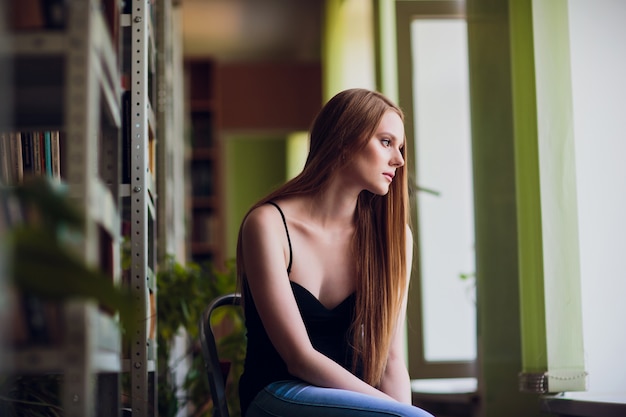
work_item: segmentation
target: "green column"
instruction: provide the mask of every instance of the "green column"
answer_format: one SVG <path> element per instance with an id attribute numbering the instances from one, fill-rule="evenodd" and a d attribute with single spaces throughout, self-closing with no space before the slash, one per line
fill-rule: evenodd
<path id="1" fill-rule="evenodd" d="M 542 373 L 547 370 L 546 365 L 547 355 L 546 351 L 544 295 L 543 258 L 539 166 L 537 135 L 537 115 L 534 47 L 532 25 L 532 6 L 530 1 L 514 1 L 510 5 L 512 68 L 515 120 L 514 126 L 516 139 L 515 143 L 516 157 L 518 224 L 518 236 L 520 259 L 520 295 L 523 300 L 520 307 L 521 311 L 523 371 L 527 373 Z"/>
<path id="2" fill-rule="evenodd" d="M 323 98 L 325 102 L 340 91 L 350 87 L 375 88 L 373 0 L 325 0 L 324 25 L 322 35 L 322 66 Z"/>
<path id="3" fill-rule="evenodd" d="M 398 69 L 396 31 L 396 22 L 395 17 L 396 13 L 395 4 L 395 0 L 374 0 L 374 7 L 375 56 L 376 74 L 376 89 L 384 94 L 395 102 L 398 103 Z"/>
<path id="4" fill-rule="evenodd" d="M 518 374 L 521 369 L 521 352 L 518 271 L 518 243 L 514 143 L 513 109 L 509 13 L 507 1 L 479 0 L 468 0 L 467 7 L 470 77 L 470 89 L 474 179 L 477 283 L 478 360 L 481 415 L 486 417 L 517 416 L 541 416 L 537 398 L 518 391 Z"/>

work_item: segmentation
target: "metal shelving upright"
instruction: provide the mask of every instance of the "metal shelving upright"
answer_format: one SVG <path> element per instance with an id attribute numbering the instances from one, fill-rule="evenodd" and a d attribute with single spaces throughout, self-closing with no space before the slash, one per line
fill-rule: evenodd
<path id="1" fill-rule="evenodd" d="M 129 338 L 130 356 L 124 360 L 124 368 L 130 375 L 130 404 L 133 417 L 157 416 L 156 290 L 156 270 L 157 266 L 156 245 L 157 209 L 156 168 L 157 127 L 155 110 L 156 76 L 156 58 L 155 5 L 153 1 L 141 0 L 130 0 L 130 12 L 122 16 L 122 25 L 127 32 L 125 57 L 131 61 L 124 64 L 129 84 L 127 89 L 130 93 L 128 131 L 130 136 L 129 145 L 130 183 L 126 185 L 129 211 L 130 231 L 130 264 L 129 283 L 132 294 L 138 303 L 139 313 L 145 320 Z"/>
<path id="2" fill-rule="evenodd" d="M 180 114 L 181 100 L 175 89 L 176 83 L 182 84 L 182 59 L 177 54 L 182 53 L 175 41 L 181 34 L 174 32 L 175 26 L 172 0 L 129 0 L 129 7 L 122 16 L 124 60 L 123 71 L 128 83 L 129 103 L 130 110 L 128 116 L 129 182 L 123 186 L 130 232 L 130 268 L 128 281 L 132 292 L 139 305 L 139 314 L 146 319 L 135 333 L 129 336 L 129 354 L 124 360 L 124 370 L 130 374 L 129 399 L 132 416 L 154 416 L 158 414 L 157 385 L 158 378 L 156 320 L 157 294 L 157 268 L 168 254 L 176 254 L 180 245 L 184 243 L 184 212 L 179 206 L 184 203 L 175 195 L 183 190 L 183 127 Z M 168 199 L 159 199 L 158 195 L 167 195 Z"/>

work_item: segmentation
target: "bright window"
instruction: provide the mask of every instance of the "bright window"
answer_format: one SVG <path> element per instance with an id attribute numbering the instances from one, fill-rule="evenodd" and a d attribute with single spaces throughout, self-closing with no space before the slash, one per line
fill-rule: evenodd
<path id="1" fill-rule="evenodd" d="M 473 361 L 476 357 L 476 318 L 474 273 L 475 269 L 473 199 L 467 49 L 467 30 L 465 19 L 414 19 L 411 25 L 413 71 L 413 89 L 416 181 L 420 190 L 417 197 L 418 268 L 421 291 L 423 350 L 424 360 L 428 362 L 449 361 Z"/>

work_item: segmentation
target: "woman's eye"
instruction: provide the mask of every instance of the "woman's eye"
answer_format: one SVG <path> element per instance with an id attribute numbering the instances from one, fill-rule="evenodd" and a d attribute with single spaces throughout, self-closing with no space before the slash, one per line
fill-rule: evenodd
<path id="1" fill-rule="evenodd" d="M 391 144 L 391 140 L 389 139 L 382 139 L 381 142 L 385 147 L 389 147 Z"/>

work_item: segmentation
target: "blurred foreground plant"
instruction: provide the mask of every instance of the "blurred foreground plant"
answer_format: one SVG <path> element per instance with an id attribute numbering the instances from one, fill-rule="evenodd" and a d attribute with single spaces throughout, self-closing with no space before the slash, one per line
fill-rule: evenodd
<path id="1" fill-rule="evenodd" d="M 5 199 L 15 198 L 24 216 L 23 220 L 12 225 L 7 235 L 11 256 L 11 270 L 12 282 L 16 289 L 46 300 L 67 301 L 71 299 L 93 300 L 110 311 L 119 311 L 124 330 L 129 331 L 137 325 L 135 303 L 129 291 L 116 285 L 111 277 L 95 266 L 87 265 L 71 248 L 66 240 L 71 240 L 71 236 L 81 235 L 84 223 L 84 215 L 71 201 L 58 183 L 44 177 L 35 177 L 17 186 L 3 190 Z"/>
<path id="2" fill-rule="evenodd" d="M 108 312 L 119 312 L 121 331 L 132 331 L 138 323 L 134 300 L 127 289 L 119 287 L 109 275 L 96 266 L 87 264 L 76 252 L 75 246 L 82 236 L 85 217 L 68 196 L 65 185 L 45 177 L 33 177 L 18 185 L 0 187 L 0 226 L 4 225 L 6 230 L 0 234 L 2 245 L 7 251 L 9 287 L 22 297 L 35 298 L 44 302 L 55 302 L 61 305 L 73 300 L 92 300 Z M 0 397 L 0 409 L 5 415 L 30 416 L 59 415 L 60 403 L 56 389 L 63 375 L 22 376 L 18 375 L 2 375 L 2 393 Z"/>
<path id="3" fill-rule="evenodd" d="M 192 262 L 182 265 L 169 258 L 165 264 L 161 266 L 157 278 L 158 353 L 159 363 L 159 412 L 162 417 L 175 416 L 179 408 L 190 406 L 194 416 L 211 416 L 211 405 L 210 392 L 199 341 L 199 322 L 204 310 L 213 299 L 219 296 L 236 291 L 236 281 L 234 261 L 227 262 L 223 271 L 210 263 L 201 266 Z M 228 402 L 232 417 L 240 416 L 238 398 L 238 378 L 243 369 L 243 360 L 245 353 L 245 335 L 243 315 L 240 308 L 222 308 L 214 314 L 213 325 L 223 329 L 224 335 L 217 340 L 220 358 L 231 362 L 230 369 L 231 381 L 227 385 Z M 188 340 L 188 349 L 177 357 L 172 357 L 172 341 L 175 335 L 182 333 Z M 178 365 L 186 360 L 190 362 L 188 371 L 185 375 L 182 386 L 177 386 L 174 378 Z M 177 398 L 177 392 L 180 387 L 187 395 L 183 398 Z"/>

